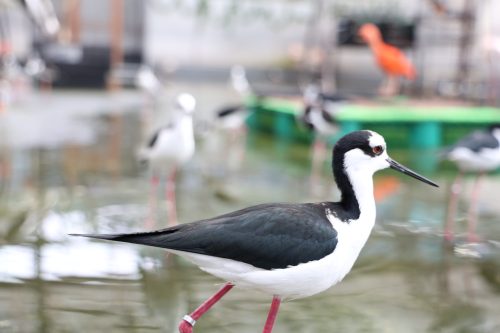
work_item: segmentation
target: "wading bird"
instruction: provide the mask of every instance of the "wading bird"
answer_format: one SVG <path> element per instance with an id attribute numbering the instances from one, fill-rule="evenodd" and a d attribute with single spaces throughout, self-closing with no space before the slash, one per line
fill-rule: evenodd
<path id="1" fill-rule="evenodd" d="M 350 133 L 339 140 L 334 147 L 332 165 L 334 177 L 341 192 L 341 200 L 336 202 L 302 203 L 273 203 L 257 205 L 209 219 L 180 225 L 152 232 L 107 235 L 103 234 L 79 235 L 94 238 L 140 244 L 163 248 L 169 252 L 177 254 L 199 266 L 203 270 L 228 282 L 220 290 L 189 315 L 184 316 L 179 326 L 180 333 L 189 333 L 198 319 L 235 286 L 257 290 L 274 296 L 263 333 L 271 333 L 282 298 L 302 298 L 322 292 L 342 280 L 352 267 L 374 226 L 376 211 L 372 176 L 376 171 L 390 167 L 433 186 L 438 185 L 396 162 L 387 155 L 385 139 L 375 132 L 364 130 Z"/>
<path id="2" fill-rule="evenodd" d="M 177 96 L 174 108 L 175 118 L 172 124 L 160 128 L 151 136 L 147 143 L 147 146 L 142 148 L 139 153 L 139 158 L 141 162 L 148 164 L 151 172 L 151 210 L 154 212 L 156 194 L 161 175 L 167 175 L 167 189 L 166 193 L 167 205 L 169 217 L 168 224 L 173 225 L 177 224 L 176 203 L 176 176 L 178 168 L 184 164 L 193 156 L 195 149 L 195 143 L 193 129 L 193 121 L 192 117 L 196 104 L 195 98 L 189 94 L 184 93 Z"/>
<path id="3" fill-rule="evenodd" d="M 399 91 L 400 87 L 399 77 L 404 77 L 410 80 L 414 80 L 416 76 L 416 72 L 414 67 L 404 53 L 397 48 L 384 42 L 378 27 L 370 23 L 362 25 L 358 31 L 359 36 L 369 45 L 374 55 L 378 65 L 386 75 L 386 82 L 381 85 L 379 92 L 382 95 L 394 95 Z"/>
<path id="4" fill-rule="evenodd" d="M 459 170 L 457 175 L 452 185 L 448 207 L 447 218 L 444 232 L 444 236 L 447 241 L 452 242 L 454 238 L 454 226 L 458 201 L 458 197 L 462 190 L 463 175 L 468 172 L 477 174 L 471 195 L 467 220 L 467 242 L 477 242 L 479 239 L 476 232 L 477 222 L 477 206 L 479 194 L 480 183 L 485 173 L 495 170 L 500 167 L 500 123 L 491 126 L 485 130 L 478 130 L 468 135 L 447 150 L 446 154 L 446 158 L 456 164 Z"/>
<path id="5" fill-rule="evenodd" d="M 319 86 L 315 84 L 310 84 L 305 88 L 303 99 L 304 107 L 299 119 L 307 128 L 313 132 L 314 136 L 314 141 L 312 147 L 311 187 L 313 192 L 319 180 L 319 174 L 327 153 L 327 146 L 333 135 L 337 134 L 339 130 L 339 126 L 336 117 L 342 105 L 346 104 L 347 98 L 337 94 L 326 94 L 321 92 Z"/>
<path id="6" fill-rule="evenodd" d="M 222 128 L 227 131 L 243 133 L 243 135 L 246 131 L 246 127 L 245 122 L 251 111 L 246 106 L 244 102 L 227 105 L 222 107 L 215 112 L 216 118 Z M 250 84 L 247 77 L 245 67 L 238 65 L 231 66 L 230 75 L 230 81 L 232 89 L 239 94 L 241 98 L 247 97 L 251 92 Z"/>
<path id="7" fill-rule="evenodd" d="M 225 169 L 235 170 L 240 168 L 245 156 L 246 150 L 245 143 L 246 145 L 247 129 L 246 122 L 251 112 L 243 100 L 251 94 L 251 86 L 247 77 L 245 68 L 240 65 L 233 65 L 230 71 L 230 80 L 231 87 L 239 96 L 242 101 L 221 106 L 215 112 L 215 118 L 219 136 L 215 138 L 223 141 L 221 142 L 213 141 L 215 149 L 221 151 L 220 144 L 223 142 L 224 146 L 223 148 L 224 154 L 223 160 L 225 161 L 225 167 L 217 167 L 218 171 L 226 171 Z M 214 157 L 221 159 L 214 154 Z"/>

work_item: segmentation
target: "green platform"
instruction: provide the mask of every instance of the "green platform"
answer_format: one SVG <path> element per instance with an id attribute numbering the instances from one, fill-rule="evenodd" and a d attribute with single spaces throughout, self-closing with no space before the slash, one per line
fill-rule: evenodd
<path id="1" fill-rule="evenodd" d="M 414 105 L 406 101 L 397 102 L 389 104 L 351 104 L 343 106 L 337 117 L 341 127 L 341 132 L 339 136 L 357 129 L 371 129 L 383 134 L 392 147 L 435 148 L 452 143 L 462 136 L 474 129 L 500 122 L 500 109 L 491 107 L 434 105 L 430 102 L 426 105 Z M 269 132 L 284 140 L 291 140 L 301 142 L 311 142 L 313 138 L 311 134 L 299 125 L 296 119 L 302 108 L 302 104 L 296 101 L 277 98 L 268 98 L 262 99 L 250 98 L 246 104 L 255 111 L 248 122 L 251 129 Z"/>

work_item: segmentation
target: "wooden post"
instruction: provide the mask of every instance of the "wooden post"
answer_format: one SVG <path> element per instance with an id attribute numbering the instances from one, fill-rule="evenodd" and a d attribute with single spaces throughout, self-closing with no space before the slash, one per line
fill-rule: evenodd
<path id="1" fill-rule="evenodd" d="M 117 66 L 123 62 L 124 55 L 123 48 L 123 34 L 124 12 L 124 5 L 123 0 L 111 0 L 110 17 L 110 73 L 116 70 Z M 119 88 L 119 84 L 115 80 L 111 74 L 108 78 L 108 89 L 114 90 Z"/>
<path id="2" fill-rule="evenodd" d="M 80 42 L 81 27 L 80 6 L 80 0 L 72 0 L 70 3 L 69 14 L 68 12 L 69 23 L 69 27 L 71 34 L 70 38 L 71 42 L 76 44 Z"/>

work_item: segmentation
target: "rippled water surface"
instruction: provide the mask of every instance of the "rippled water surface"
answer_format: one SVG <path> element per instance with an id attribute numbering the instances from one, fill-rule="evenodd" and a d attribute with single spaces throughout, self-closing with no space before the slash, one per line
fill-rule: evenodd
<path id="1" fill-rule="evenodd" d="M 151 226 L 149 175 L 135 160 L 138 145 L 155 119 L 162 119 L 167 107 L 154 111 L 142 109 L 143 97 L 133 91 L 111 96 L 100 93 L 68 92 L 47 98 L 43 105 L 54 105 L 37 112 L 29 109 L 3 115 L 1 120 L 0 183 L 0 332 L 175 332 L 178 321 L 216 291 L 222 282 L 177 257 L 168 257 L 159 249 L 72 237 L 68 233 L 93 232 L 122 232 L 144 230 Z M 500 284 L 500 209 L 497 202 L 500 191 L 500 177 L 493 175 L 484 180 L 479 207 L 481 244 L 473 247 L 463 243 L 468 194 L 464 194 L 458 220 L 459 238 L 454 249 L 442 244 L 442 231 L 448 189 L 452 180 L 453 171 L 423 171 L 442 186 L 438 190 L 386 170 L 376 176 L 378 214 L 376 227 L 354 268 L 342 283 L 321 294 L 306 299 L 286 301 L 281 307 L 274 332 L 500 332 Z M 214 132 L 208 121 L 223 88 L 192 87 L 200 105 L 197 117 L 197 155 L 182 171 L 178 180 L 178 216 L 183 223 L 263 202 L 278 201 L 304 202 L 338 199 L 327 163 L 322 176 L 311 186 L 309 147 L 292 145 L 251 133 L 247 138 L 243 155 L 238 145 Z M 235 288 L 196 325 L 196 332 L 261 332 L 269 308 L 270 296 Z M 158 194 L 158 211 L 153 215 L 156 228 L 165 227 L 167 218 L 163 183 Z M 420 152 L 393 152 L 392 156 L 411 166 L 424 155 Z M 466 190 L 470 189 L 473 179 L 467 179 Z M 88 101 L 83 106 L 74 100 Z"/>

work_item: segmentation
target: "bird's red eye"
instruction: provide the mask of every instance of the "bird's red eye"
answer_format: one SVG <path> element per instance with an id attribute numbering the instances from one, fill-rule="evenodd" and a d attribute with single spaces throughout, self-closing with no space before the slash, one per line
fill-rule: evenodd
<path id="1" fill-rule="evenodd" d="M 372 148 L 373 153 L 377 155 L 380 155 L 383 151 L 384 150 L 382 146 L 378 145 L 380 146 L 376 146 Z"/>

